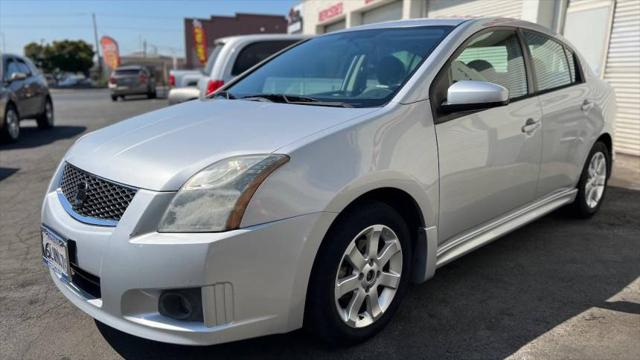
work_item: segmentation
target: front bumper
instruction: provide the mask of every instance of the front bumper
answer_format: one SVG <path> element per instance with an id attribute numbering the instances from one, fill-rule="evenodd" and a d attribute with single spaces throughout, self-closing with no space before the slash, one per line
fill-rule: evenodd
<path id="1" fill-rule="evenodd" d="M 97 320 L 127 333 L 158 341 L 191 345 L 208 345 L 293 330 L 302 325 L 307 282 L 317 248 L 335 213 L 314 213 L 234 231 L 215 233 L 170 234 L 156 232 L 157 216 L 174 194 L 139 190 L 116 227 L 103 227 L 81 223 L 69 215 L 62 206 L 55 191 L 46 195 L 42 212 L 43 224 L 64 238 L 76 242 L 77 265 L 83 270 L 100 278 L 101 297 L 93 299 L 51 271 L 53 282 L 71 302 Z M 202 288 L 204 322 L 178 321 L 162 315 L 158 312 L 158 297 L 163 289 Z"/>

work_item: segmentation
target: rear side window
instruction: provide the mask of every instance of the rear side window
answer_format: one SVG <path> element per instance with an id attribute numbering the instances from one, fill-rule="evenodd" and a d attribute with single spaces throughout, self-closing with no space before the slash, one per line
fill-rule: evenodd
<path id="1" fill-rule="evenodd" d="M 35 75 L 39 75 L 40 73 L 40 71 L 39 70 L 31 60 L 27 58 L 24 59 L 24 60 L 30 70 L 31 73 Z"/>
<path id="2" fill-rule="evenodd" d="M 231 73 L 232 76 L 237 76 L 268 57 L 290 45 L 292 45 L 300 40 L 284 40 L 282 41 L 266 41 L 253 43 L 248 45 L 241 50 L 237 57 Z"/>
<path id="3" fill-rule="evenodd" d="M 576 81 L 575 70 L 575 63 L 572 62 L 573 71 L 570 68 L 564 46 L 545 35 L 528 31 L 524 31 L 524 37 L 531 54 L 536 79 L 538 86 L 538 91 L 548 91 L 568 85 Z"/>
<path id="4" fill-rule="evenodd" d="M 567 58 L 569 66 L 571 81 L 573 83 L 577 83 L 581 82 L 581 78 L 579 73 L 578 72 L 578 67 L 576 64 L 577 60 L 575 54 L 565 47 L 565 51 Z"/>
<path id="5" fill-rule="evenodd" d="M 220 42 L 218 42 L 210 54 L 205 67 L 204 72 L 207 76 L 211 76 L 212 70 L 215 63 L 220 53 L 224 46 L 224 43 Z"/>
<path id="6" fill-rule="evenodd" d="M 123 76 L 130 75 L 137 75 L 142 71 L 139 69 L 117 69 L 115 73 L 117 75 Z"/>

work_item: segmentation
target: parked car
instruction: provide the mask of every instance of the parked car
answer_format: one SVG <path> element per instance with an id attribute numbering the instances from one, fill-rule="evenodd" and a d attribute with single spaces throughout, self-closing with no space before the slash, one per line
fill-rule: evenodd
<path id="1" fill-rule="evenodd" d="M 67 73 L 62 75 L 60 80 L 56 86 L 60 88 L 90 88 L 95 85 L 92 79 L 88 78 L 83 74 Z"/>
<path id="2" fill-rule="evenodd" d="M 613 158 L 612 144 L 615 97 L 611 87 L 594 74 L 572 45 L 542 26 L 518 20 L 493 18 L 460 20 L 422 19 L 374 24 L 331 33 L 297 44 L 226 84 L 210 100 L 185 103 L 123 121 L 80 138 L 66 154 L 51 181 L 42 209 L 44 256 L 55 284 L 73 304 L 103 323 L 130 334 L 159 341 L 192 345 L 220 343 L 308 327 L 324 340 L 347 345 L 373 336 L 390 321 L 412 281 L 420 283 L 432 277 L 438 268 L 471 251 L 564 205 L 578 217 L 591 217 L 602 206 Z"/>
<path id="3" fill-rule="evenodd" d="M 45 79 L 48 87 L 54 87 L 57 85 L 57 81 L 54 75 L 52 74 L 44 74 Z"/>
<path id="4" fill-rule="evenodd" d="M 53 104 L 45 78 L 42 74 L 29 59 L 21 56 L 8 54 L 0 54 L 0 140 L 11 142 L 18 140 L 20 133 L 20 121 L 24 119 L 35 118 L 39 128 L 44 129 L 54 127 L 54 117 Z"/>
<path id="5" fill-rule="evenodd" d="M 305 35 L 265 34 L 258 35 L 244 35 L 221 38 L 216 41 L 214 49 L 211 52 L 204 70 L 204 75 L 198 82 L 200 98 L 204 98 L 209 94 L 211 94 L 235 77 L 262 61 L 285 48 L 309 37 Z"/>
<path id="6" fill-rule="evenodd" d="M 153 70 L 145 66 L 139 65 L 126 65 L 118 67 L 111 75 L 108 86 L 110 90 L 111 99 L 115 101 L 119 98 L 123 99 L 127 96 L 132 95 L 145 95 L 149 98 L 156 98 L 156 78 Z"/>

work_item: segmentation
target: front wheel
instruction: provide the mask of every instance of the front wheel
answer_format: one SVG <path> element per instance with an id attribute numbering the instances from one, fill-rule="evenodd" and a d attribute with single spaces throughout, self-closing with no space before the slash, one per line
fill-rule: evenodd
<path id="1" fill-rule="evenodd" d="M 596 142 L 588 156 L 583 169 L 578 186 L 578 193 L 574 202 L 572 205 L 574 213 L 577 217 L 586 218 L 593 216 L 599 209 L 604 199 L 607 184 L 611 167 L 610 162 L 610 154 L 606 145 L 601 142 Z"/>
<path id="2" fill-rule="evenodd" d="M 43 112 L 36 118 L 37 124 L 39 129 L 46 129 L 54 127 L 54 114 L 53 105 L 51 99 L 48 97 L 46 98 L 44 107 Z"/>
<path id="3" fill-rule="evenodd" d="M 9 104 L 6 108 L 4 116 L 4 122 L 0 129 L 0 139 L 6 142 L 14 142 L 18 140 L 20 133 L 20 121 L 19 116 L 13 105 Z"/>
<path id="4" fill-rule="evenodd" d="M 391 320 L 408 286 L 411 263 L 411 244 L 409 231 L 405 222 L 396 210 L 386 204 L 378 202 L 371 202 L 344 213 L 326 236 L 316 258 L 309 285 L 308 302 L 305 325 L 327 342 L 334 344 L 353 344 L 363 341 L 377 333 Z"/>

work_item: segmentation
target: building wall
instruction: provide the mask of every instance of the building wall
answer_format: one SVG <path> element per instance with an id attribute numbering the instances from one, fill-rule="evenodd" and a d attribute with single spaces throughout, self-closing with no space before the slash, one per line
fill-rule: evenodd
<path id="1" fill-rule="evenodd" d="M 617 152 L 640 156 L 640 0 L 618 0 L 615 5 L 603 77 L 613 86 L 616 92 L 617 103 L 616 148 Z"/>
<path id="2" fill-rule="evenodd" d="M 287 21 L 285 16 L 273 15 L 249 14 L 240 13 L 233 17 L 221 16 L 213 16 L 209 19 L 197 19 L 202 23 L 205 33 L 207 44 L 207 55 L 212 50 L 217 39 L 228 36 L 254 34 L 265 33 L 287 33 Z M 202 67 L 197 58 L 194 45 L 193 24 L 194 18 L 184 18 L 185 50 L 185 55 L 187 67 L 192 68 Z"/>

